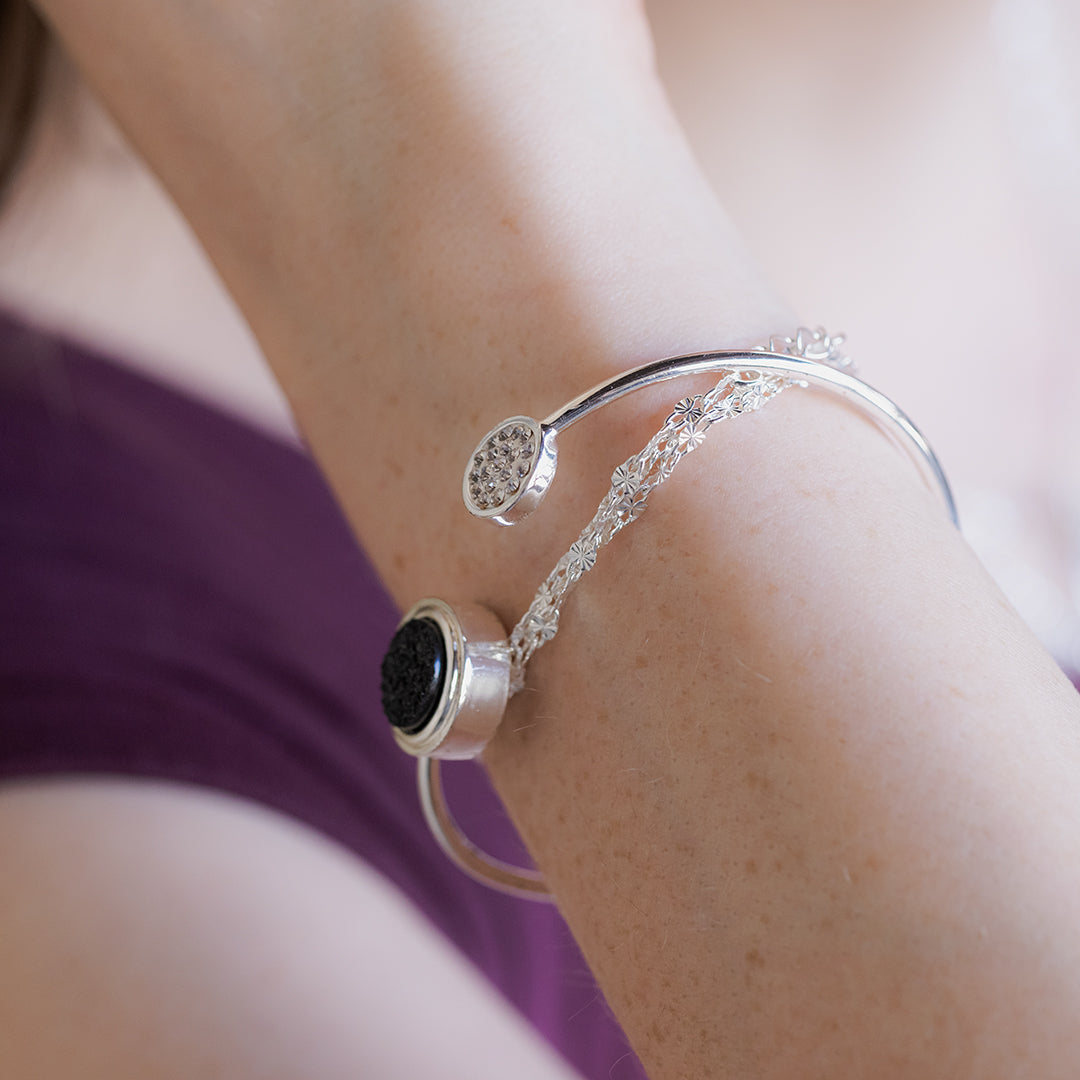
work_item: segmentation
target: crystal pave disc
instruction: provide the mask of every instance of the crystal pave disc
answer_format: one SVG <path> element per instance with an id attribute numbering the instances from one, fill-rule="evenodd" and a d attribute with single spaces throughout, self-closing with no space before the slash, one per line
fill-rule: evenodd
<path id="1" fill-rule="evenodd" d="M 528 516 L 538 505 L 554 477 L 556 462 L 555 433 L 531 417 L 515 416 L 502 422 L 485 435 L 473 452 L 463 478 L 463 499 L 468 510 L 476 516 L 489 518 L 502 525 L 510 525 Z"/>
<path id="2" fill-rule="evenodd" d="M 383 661 L 383 703 L 399 746 L 414 756 L 464 760 L 478 756 L 499 728 L 509 693 L 510 653 L 504 628 L 495 613 L 477 604 L 464 604 L 453 608 L 441 599 L 427 598 L 414 605 L 404 617 Z"/>

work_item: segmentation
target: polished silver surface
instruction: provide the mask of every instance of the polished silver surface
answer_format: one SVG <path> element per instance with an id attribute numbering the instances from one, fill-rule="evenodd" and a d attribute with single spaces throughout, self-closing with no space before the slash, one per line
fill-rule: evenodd
<path id="1" fill-rule="evenodd" d="M 419 760 L 417 778 L 420 803 L 429 828 L 445 855 L 468 875 L 481 883 L 505 893 L 523 898 L 550 902 L 552 898 L 545 885 L 543 877 L 538 871 L 517 867 L 494 858 L 481 850 L 468 839 L 457 824 L 447 804 L 442 784 L 439 761 L 428 758 Z"/>
<path id="2" fill-rule="evenodd" d="M 408 734 L 395 727 L 394 736 L 400 747 L 410 754 L 421 758 L 434 757 L 462 760 L 478 757 L 501 723 L 508 696 L 509 670 L 509 649 L 504 628 L 494 613 L 477 604 L 450 605 L 438 598 L 427 598 L 414 605 L 401 621 L 426 618 L 435 622 L 442 636 L 446 655 L 446 671 L 439 703 L 432 717 L 419 732 Z"/>

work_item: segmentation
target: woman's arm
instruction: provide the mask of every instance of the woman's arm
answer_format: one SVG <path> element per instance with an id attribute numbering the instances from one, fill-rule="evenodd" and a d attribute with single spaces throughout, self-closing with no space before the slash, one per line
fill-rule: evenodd
<path id="1" fill-rule="evenodd" d="M 0 1054 L 5 1080 L 358 1080 L 369 1077 L 385 1080 L 500 1080 L 510 1074 L 528 1080 L 573 1080 L 577 1076 L 401 894 L 351 853 L 282 815 L 246 800 L 183 784 L 71 777 L 60 780 L 4 783 L 0 793 Z M 416 1000 L 443 1002 L 439 1015 L 410 1031 Z"/>
<path id="2" fill-rule="evenodd" d="M 722 426 L 652 500 L 648 515 L 612 544 L 566 606 L 560 637 L 538 655 L 486 762 L 641 1057 L 653 1076 L 1072 1076 L 1080 1053 L 1074 1018 L 1080 1005 L 1080 813 L 1077 697 L 987 579 L 916 475 L 879 434 L 832 401 L 791 391 L 759 413 Z M 604 376 L 662 354 L 751 343 L 792 326 L 792 316 L 756 272 L 691 158 L 650 70 L 647 32 L 633 4 L 496 5 L 419 0 L 311 5 L 136 3 L 132 0 L 47 0 L 41 6 L 194 225 L 255 329 L 359 535 L 401 603 L 429 594 L 487 602 L 511 625 L 601 497 L 611 468 L 646 443 L 675 391 L 609 408 L 562 439 L 560 481 L 539 515 L 511 531 L 469 519 L 459 505 L 460 470 L 479 433 L 516 411 L 541 415 Z"/>

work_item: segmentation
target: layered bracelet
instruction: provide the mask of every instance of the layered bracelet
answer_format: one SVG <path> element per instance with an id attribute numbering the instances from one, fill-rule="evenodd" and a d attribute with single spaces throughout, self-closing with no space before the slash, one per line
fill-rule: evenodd
<path id="1" fill-rule="evenodd" d="M 442 792 L 439 759 L 470 759 L 479 755 L 498 729 L 509 698 L 524 687 L 527 664 L 534 652 L 557 634 L 562 603 L 575 584 L 594 566 L 600 549 L 645 510 L 649 494 L 670 476 L 681 459 L 701 445 L 711 425 L 757 410 L 787 387 L 819 387 L 840 395 L 877 423 L 910 457 L 930 485 L 938 490 L 954 523 L 957 517 L 951 491 L 937 458 L 917 428 L 892 401 L 854 376 L 850 362 L 840 350 L 844 337 L 802 327 L 791 337 L 777 337 L 754 349 L 704 353 L 668 358 L 639 366 L 589 390 L 541 422 L 526 416 L 509 417 L 486 434 L 470 457 L 463 476 L 462 497 L 470 513 L 508 527 L 536 510 L 556 477 L 558 433 L 606 404 L 634 391 L 681 376 L 709 372 L 721 374 L 712 390 L 680 400 L 646 447 L 613 470 L 610 487 L 594 515 L 539 588 L 528 609 L 508 635 L 495 613 L 476 604 L 451 605 L 435 597 L 421 600 L 404 615 L 381 665 L 383 707 L 400 747 L 418 758 L 418 790 L 425 819 L 443 851 L 469 875 L 500 891 L 536 899 L 549 899 L 541 874 L 494 859 L 471 843 L 455 822 Z"/>

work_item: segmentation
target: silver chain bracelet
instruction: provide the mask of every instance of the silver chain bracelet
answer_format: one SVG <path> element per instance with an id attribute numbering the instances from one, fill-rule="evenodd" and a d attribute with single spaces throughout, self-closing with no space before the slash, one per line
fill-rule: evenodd
<path id="1" fill-rule="evenodd" d="M 679 356 L 639 366 L 586 392 L 541 422 L 523 415 L 509 418 L 483 436 L 466 467 L 462 488 L 464 503 L 472 514 L 510 526 L 536 510 L 554 479 L 557 464 L 556 435 L 589 413 L 633 391 L 691 373 L 720 372 L 722 377 L 710 391 L 681 399 L 647 446 L 613 470 L 610 488 L 590 521 L 539 588 L 527 611 L 508 636 L 495 614 L 475 604 L 450 605 L 433 597 L 418 602 L 403 617 L 383 662 L 383 705 L 399 745 L 418 759 L 418 791 L 427 823 L 445 853 L 469 875 L 501 891 L 537 899 L 550 899 L 540 875 L 491 858 L 472 844 L 455 823 L 442 791 L 438 760 L 476 758 L 498 730 L 508 699 L 524 687 L 526 667 L 533 653 L 557 634 L 561 605 L 578 580 L 594 566 L 600 549 L 644 512 L 649 494 L 670 476 L 681 459 L 699 447 L 713 424 L 755 411 L 789 386 L 820 386 L 849 400 L 897 441 L 943 498 L 954 524 L 957 517 L 951 491 L 938 461 L 920 432 L 893 402 L 853 376 L 850 362 L 840 351 L 844 338 L 801 327 L 793 336 L 775 337 L 759 348 Z"/>
<path id="2" fill-rule="evenodd" d="M 791 383 L 779 377 L 755 372 L 749 380 L 732 371 L 708 393 L 682 399 L 646 447 L 614 470 L 610 488 L 589 523 L 543 582 L 531 605 L 510 633 L 510 695 L 524 688 L 525 668 L 533 653 L 557 634 L 561 603 L 580 578 L 593 567 L 599 550 L 646 509 L 648 494 L 670 476 L 680 460 L 701 445 L 711 424 L 756 410 Z"/>

